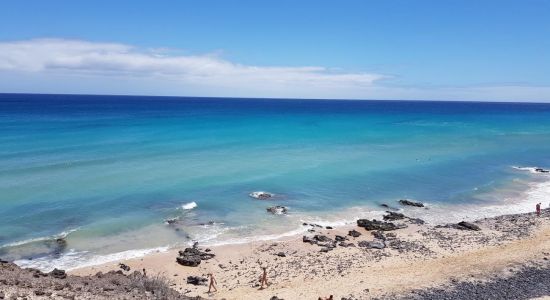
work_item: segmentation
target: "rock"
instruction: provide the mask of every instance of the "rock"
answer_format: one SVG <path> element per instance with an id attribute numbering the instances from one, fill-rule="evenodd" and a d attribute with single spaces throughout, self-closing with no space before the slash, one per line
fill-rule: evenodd
<path id="1" fill-rule="evenodd" d="M 342 247 L 355 247 L 355 244 L 354 243 L 350 243 L 340 242 L 338 245 Z"/>
<path id="2" fill-rule="evenodd" d="M 119 263 L 119 265 L 120 269 L 121 269 L 125 271 L 130 271 L 130 267 L 129 266 L 122 263 Z"/>
<path id="3" fill-rule="evenodd" d="M 329 247 L 325 247 L 321 249 L 320 252 L 324 252 L 325 253 L 333 250 L 334 249 Z"/>
<path id="4" fill-rule="evenodd" d="M 51 275 L 49 276 L 59 279 L 65 279 L 67 276 L 65 271 L 56 268 L 48 274 Z"/>
<path id="5" fill-rule="evenodd" d="M 353 237 L 357 237 L 361 236 L 361 233 L 355 230 L 352 230 L 348 232 L 348 235 Z"/>
<path id="6" fill-rule="evenodd" d="M 5 297 L 5 296 L 4 292 L 0 291 L 0 299 L 4 299 Z"/>
<path id="7" fill-rule="evenodd" d="M 390 222 L 386 222 L 380 221 L 373 219 L 372 221 L 367 219 L 361 219 L 357 220 L 357 225 L 366 229 L 370 231 L 375 230 L 386 231 L 390 231 L 404 228 L 408 227 L 404 224 L 395 224 Z"/>
<path id="8" fill-rule="evenodd" d="M 457 228 L 463 230 L 469 230 L 476 231 L 480 231 L 481 229 L 480 227 L 472 223 L 463 221 L 457 224 Z"/>
<path id="9" fill-rule="evenodd" d="M 278 252 L 276 255 L 280 257 L 286 257 L 286 254 L 283 252 Z"/>
<path id="10" fill-rule="evenodd" d="M 211 254 L 202 252 L 196 248 L 187 248 L 183 250 L 185 251 L 179 251 L 179 257 L 176 258 L 176 261 L 180 264 L 184 266 L 188 266 L 195 267 L 199 265 L 205 254 L 209 256 L 213 254 Z"/>
<path id="11" fill-rule="evenodd" d="M 359 247 L 364 247 L 368 249 L 384 249 L 386 246 L 384 242 L 379 240 L 376 240 L 372 241 L 360 241 L 358 244 Z"/>
<path id="12" fill-rule="evenodd" d="M 34 293 L 36 296 L 44 296 L 45 294 L 46 293 L 42 290 L 35 290 Z"/>
<path id="13" fill-rule="evenodd" d="M 187 284 L 198 285 L 206 285 L 209 279 L 201 277 L 197 276 L 188 276 L 187 279 Z"/>
<path id="14" fill-rule="evenodd" d="M 167 225 L 174 225 L 178 222 L 178 218 L 170 218 L 172 219 L 166 219 L 165 222 Z"/>
<path id="15" fill-rule="evenodd" d="M 303 242 L 305 243 L 316 244 L 316 241 L 312 238 L 308 236 L 303 236 Z"/>
<path id="16" fill-rule="evenodd" d="M 276 296 L 274 296 L 269 299 L 271 300 L 283 300 L 285 299 L 279 298 Z"/>
<path id="17" fill-rule="evenodd" d="M 370 233 L 377 239 L 385 241 L 386 239 L 386 237 L 383 232 L 379 231 L 374 231 Z"/>
<path id="18" fill-rule="evenodd" d="M 257 191 L 249 194 L 250 197 L 261 200 L 266 200 L 272 198 L 274 195 L 271 193 L 266 192 L 262 191 Z"/>
<path id="19" fill-rule="evenodd" d="M 346 237 L 338 235 L 335 236 L 335 241 L 339 242 L 344 241 L 347 239 Z"/>
<path id="20" fill-rule="evenodd" d="M 403 205 L 409 206 L 420 207 L 424 207 L 424 204 L 420 202 L 417 202 L 406 199 L 402 199 L 398 201 L 400 202 L 399 203 Z"/>
<path id="21" fill-rule="evenodd" d="M 411 224 L 414 224 L 421 225 L 425 224 L 425 221 L 419 218 L 410 218 L 408 219 Z"/>
<path id="22" fill-rule="evenodd" d="M 535 172 L 544 173 L 550 173 L 550 170 L 548 170 L 541 168 L 535 168 Z"/>
<path id="23" fill-rule="evenodd" d="M 314 240 L 315 240 L 319 242 L 331 242 L 332 240 L 328 237 L 324 235 L 316 235 L 314 236 Z"/>
<path id="24" fill-rule="evenodd" d="M 387 211 L 387 215 L 383 216 L 383 220 L 390 221 L 400 220 L 405 218 L 405 216 L 404 214 L 395 212 Z"/>
<path id="25" fill-rule="evenodd" d="M 325 228 L 328 230 L 332 230 L 334 228 L 331 226 L 326 226 Z"/>
<path id="26" fill-rule="evenodd" d="M 285 214 L 289 211 L 288 210 L 286 207 L 282 206 L 273 206 L 268 208 L 267 207 L 267 211 L 273 214 L 279 215 L 284 214 Z"/>

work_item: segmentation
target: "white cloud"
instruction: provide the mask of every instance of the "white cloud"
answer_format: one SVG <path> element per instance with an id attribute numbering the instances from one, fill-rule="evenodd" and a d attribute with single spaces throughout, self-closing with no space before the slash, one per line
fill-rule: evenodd
<path id="1" fill-rule="evenodd" d="M 550 102 L 550 86 L 485 85 L 446 87 L 410 87 L 391 85 L 391 77 L 380 74 L 338 71 L 320 66 L 287 67 L 283 66 L 257 66 L 234 63 L 215 55 L 182 55 L 166 49 L 143 49 L 119 43 L 101 43 L 77 40 L 55 39 L 34 39 L 20 41 L 0 42 L 0 92 L 66 93 L 197 96 L 243 97 L 365 99 L 438 100 L 524 101 Z"/>
<path id="2" fill-rule="evenodd" d="M 99 43 L 75 40 L 51 39 L 36 39 L 31 40 L 0 43 L 0 70 L 23 72 L 47 72 L 56 74 L 131 77 L 144 77 L 178 81 L 183 84 L 194 84 L 217 87 L 242 89 L 252 85 L 258 85 L 265 88 L 337 88 L 358 88 L 371 86 L 374 82 L 385 77 L 378 74 L 334 72 L 324 67 L 311 66 L 299 67 L 269 67 L 238 64 L 211 55 L 170 55 L 157 51 L 140 49 L 128 45 L 113 43 Z"/>

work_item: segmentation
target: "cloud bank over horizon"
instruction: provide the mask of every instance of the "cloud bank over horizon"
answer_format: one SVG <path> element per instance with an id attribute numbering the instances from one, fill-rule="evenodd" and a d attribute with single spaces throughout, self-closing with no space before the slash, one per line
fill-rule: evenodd
<path id="1" fill-rule="evenodd" d="M 216 55 L 188 55 L 172 49 L 145 49 L 126 44 L 50 38 L 0 42 L 0 92 L 67 93 L 111 94 L 144 94 L 151 95 L 298 98 L 438 100 L 534 101 L 550 101 L 550 86 L 503 85 L 455 87 L 409 87 L 392 84 L 392 75 L 364 72 L 353 72 L 321 66 L 258 66 L 235 63 Z"/>

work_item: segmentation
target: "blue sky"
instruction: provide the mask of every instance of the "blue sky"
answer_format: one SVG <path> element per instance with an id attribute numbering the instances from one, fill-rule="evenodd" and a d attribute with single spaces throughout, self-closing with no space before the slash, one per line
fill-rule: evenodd
<path id="1" fill-rule="evenodd" d="M 487 1 L 421 1 L 345 1 L 211 1 L 207 0 L 187 1 L 38 1 L 2 1 L 0 12 L 0 92 L 30 92 L 220 96 L 326 98 L 527 101 L 550 101 L 550 0 Z"/>

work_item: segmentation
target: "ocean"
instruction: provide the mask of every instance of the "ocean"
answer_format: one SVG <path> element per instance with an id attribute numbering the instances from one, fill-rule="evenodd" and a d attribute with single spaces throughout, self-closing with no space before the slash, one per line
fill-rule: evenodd
<path id="1" fill-rule="evenodd" d="M 143 255 L 197 242 L 204 246 L 272 239 L 306 232 L 303 221 L 335 226 L 350 224 L 360 217 L 378 218 L 385 210 L 380 205 L 385 204 L 432 223 L 444 223 L 533 210 L 536 203 L 541 202 L 545 208 L 550 201 L 550 175 L 533 171 L 533 167 L 550 168 L 550 104 L 410 101 L 368 101 L 112 96 L 0 94 L 0 258 L 46 270 L 56 267 L 68 269 Z M 396 201 L 406 198 L 426 203 L 427 209 L 403 207 Z M 265 210 L 274 204 L 288 207 L 288 215 L 272 215 Z M 248 195 L 256 190 L 273 193 L 273 199 L 257 200 Z"/>

